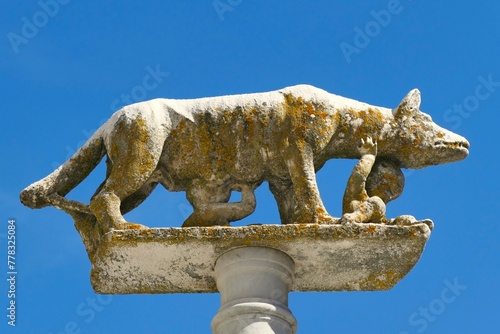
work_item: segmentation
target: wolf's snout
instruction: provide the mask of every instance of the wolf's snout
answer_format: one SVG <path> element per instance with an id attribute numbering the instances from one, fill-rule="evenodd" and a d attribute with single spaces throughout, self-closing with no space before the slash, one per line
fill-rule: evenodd
<path id="1" fill-rule="evenodd" d="M 462 137 L 462 136 L 445 129 L 440 128 L 438 133 L 438 137 L 434 144 L 435 147 L 440 148 L 445 148 L 451 151 L 457 151 L 461 155 L 467 155 L 470 147 L 470 143 L 468 142 L 466 138 Z"/>
<path id="2" fill-rule="evenodd" d="M 438 147 L 440 146 L 452 148 L 464 148 L 468 150 L 470 146 L 469 142 L 467 140 L 461 141 L 448 142 L 439 140 L 441 141 L 435 141 L 434 145 Z"/>

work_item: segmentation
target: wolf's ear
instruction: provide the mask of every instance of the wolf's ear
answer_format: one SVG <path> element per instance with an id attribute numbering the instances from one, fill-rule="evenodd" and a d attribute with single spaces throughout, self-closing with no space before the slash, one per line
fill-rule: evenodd
<path id="1" fill-rule="evenodd" d="M 406 114 L 411 114 L 419 111 L 420 106 L 421 102 L 421 95 L 419 89 L 413 89 L 405 96 L 397 108 L 394 109 L 393 112 L 394 117 L 399 117 Z"/>

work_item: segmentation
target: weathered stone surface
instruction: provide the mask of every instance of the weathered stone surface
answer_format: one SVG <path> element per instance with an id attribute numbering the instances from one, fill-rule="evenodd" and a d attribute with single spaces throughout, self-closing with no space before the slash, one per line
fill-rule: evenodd
<path id="1" fill-rule="evenodd" d="M 267 247 L 282 251 L 292 258 L 295 264 L 295 276 L 291 291 L 341 291 L 386 290 L 391 288 L 411 270 L 419 259 L 430 234 L 430 228 L 422 222 L 409 226 L 394 226 L 368 223 L 348 225 L 306 224 L 272 225 L 254 225 L 243 227 L 211 227 L 167 228 L 115 231 L 106 233 L 93 259 L 91 279 L 95 291 L 99 293 L 124 294 L 139 293 L 217 292 L 214 277 L 214 266 L 218 257 L 230 249 L 252 246 Z"/>
<path id="2" fill-rule="evenodd" d="M 286 254 L 278 250 L 266 247 L 242 247 L 229 250 L 218 257 L 215 265 L 214 276 L 221 299 L 221 306 L 211 322 L 213 334 L 295 334 L 297 329 L 297 322 L 288 306 L 288 294 L 292 284 L 295 271 L 294 261 Z"/>
<path id="3" fill-rule="evenodd" d="M 462 160 L 467 156 L 469 144 L 466 139 L 436 125 L 429 116 L 420 111 L 420 91 L 412 90 L 395 109 L 374 106 L 335 95 L 311 86 L 299 85 L 271 92 L 187 100 L 157 99 L 129 105 L 116 112 L 70 159 L 48 176 L 26 188 L 21 194 L 21 201 L 32 209 L 50 205 L 60 208 L 73 216 L 77 213 L 95 216 L 98 234 L 129 227 L 122 215 L 138 206 L 159 183 L 171 191 L 186 191 L 188 199 L 194 208 L 193 214 L 185 221 L 184 226 L 201 226 L 228 225 L 251 214 L 256 206 L 253 190 L 266 180 L 277 201 L 282 224 L 334 222 L 326 210 L 318 190 L 315 174 L 329 159 L 338 158 L 360 159 L 358 143 L 369 136 L 376 141 L 378 148 L 377 157 L 400 168 L 419 168 Z M 64 197 L 90 173 L 105 155 L 107 159 L 107 176 L 92 198 L 89 205 L 69 200 Z M 242 202 L 228 203 L 232 191 L 242 191 Z"/>
<path id="4" fill-rule="evenodd" d="M 383 160 L 376 162 L 377 150 L 377 142 L 370 137 L 361 140 L 358 150 L 361 156 L 358 162 L 355 166 L 348 180 L 343 199 L 343 215 L 339 222 L 343 224 L 352 223 L 364 223 L 368 222 L 377 223 L 390 223 L 386 216 L 386 203 L 400 196 L 403 190 L 405 182 L 403 173 L 399 167 L 392 162 Z M 412 223 L 416 222 L 415 218 Z"/>

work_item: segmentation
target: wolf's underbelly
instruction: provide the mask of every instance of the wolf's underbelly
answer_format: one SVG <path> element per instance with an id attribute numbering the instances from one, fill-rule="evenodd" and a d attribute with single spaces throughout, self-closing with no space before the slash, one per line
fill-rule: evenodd
<path id="1" fill-rule="evenodd" d="M 288 178 L 288 170 L 282 158 L 277 145 L 269 140 L 267 135 L 262 133 L 251 133 L 247 130 L 236 127 L 230 128 L 219 127 L 215 128 L 202 128 L 196 127 L 185 129 L 180 129 L 171 133 L 167 139 L 157 169 L 162 170 L 164 177 L 170 190 L 184 190 L 188 182 L 193 179 L 202 180 L 216 184 L 259 184 L 263 181 L 275 178 Z"/>

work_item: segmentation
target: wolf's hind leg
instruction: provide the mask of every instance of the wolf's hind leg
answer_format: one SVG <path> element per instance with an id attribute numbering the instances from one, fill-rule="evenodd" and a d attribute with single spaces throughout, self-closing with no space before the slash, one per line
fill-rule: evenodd
<path id="1" fill-rule="evenodd" d="M 128 224 L 123 217 L 120 209 L 122 201 L 141 191 L 155 170 L 161 154 L 163 142 L 158 142 L 159 136 L 154 137 L 154 129 L 149 129 L 141 122 L 131 122 L 125 119 L 121 123 L 117 122 L 114 133 L 110 139 L 110 145 L 108 149 L 109 165 L 108 177 L 98 192 L 91 200 L 90 209 L 97 219 L 98 224 L 107 232 L 112 229 L 125 229 Z"/>

